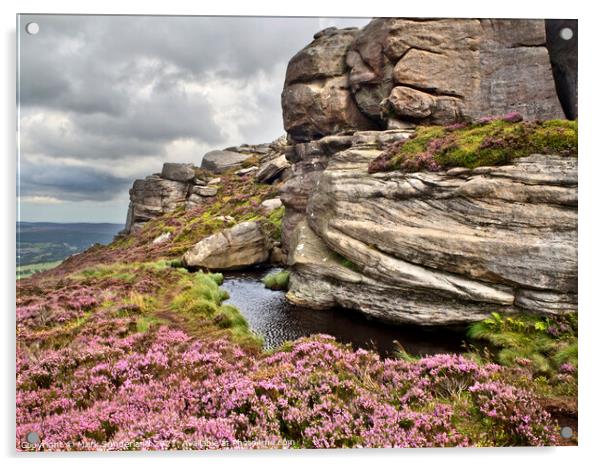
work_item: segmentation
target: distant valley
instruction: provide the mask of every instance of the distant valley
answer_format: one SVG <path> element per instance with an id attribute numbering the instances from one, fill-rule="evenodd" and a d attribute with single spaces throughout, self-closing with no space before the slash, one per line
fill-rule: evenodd
<path id="1" fill-rule="evenodd" d="M 16 260 L 18 277 L 23 277 L 35 272 L 51 268 L 70 255 L 83 251 L 95 243 L 108 244 L 118 232 L 123 229 L 124 225 L 109 223 L 61 223 L 39 222 L 17 222 L 17 253 Z"/>

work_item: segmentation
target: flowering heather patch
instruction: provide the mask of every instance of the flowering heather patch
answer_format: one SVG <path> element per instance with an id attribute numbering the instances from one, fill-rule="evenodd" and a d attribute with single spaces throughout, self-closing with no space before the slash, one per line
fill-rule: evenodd
<path id="1" fill-rule="evenodd" d="M 506 383 L 500 365 L 480 364 L 458 355 L 437 355 L 413 361 L 382 359 L 375 353 L 343 346 L 327 335 L 294 341 L 271 353 L 262 352 L 246 326 L 224 325 L 224 319 L 236 320 L 241 315 L 221 302 L 227 295 L 219 288 L 220 274 L 191 274 L 162 262 L 120 265 L 112 277 L 104 265 L 63 276 L 40 276 L 19 281 L 17 372 L 17 446 L 21 449 L 65 450 L 254 448 L 413 447 L 491 445 L 551 445 L 557 443 L 556 427 L 529 392 Z M 39 432 L 42 443 L 36 446 L 23 443 L 28 432 Z M 492 392 L 505 395 L 493 401 Z M 38 317 L 43 307 L 45 318 Z"/>
<path id="2" fill-rule="evenodd" d="M 515 158 L 527 156 L 534 153 L 555 154 L 570 156 L 577 156 L 577 122 L 565 120 L 533 121 L 524 121 L 519 113 L 513 112 L 502 116 L 482 118 L 472 124 L 462 123 L 445 126 L 433 126 L 419 127 L 410 139 L 394 143 L 385 148 L 382 154 L 371 162 L 368 169 L 369 173 L 397 170 L 405 172 L 428 171 L 437 171 L 454 167 L 464 167 L 471 168 L 507 164 Z"/>
<path id="3" fill-rule="evenodd" d="M 478 382 L 469 388 L 482 419 L 482 423 L 488 428 L 495 443 L 510 444 L 525 442 L 531 445 L 543 446 L 547 444 L 544 439 L 553 438 L 556 434 L 549 414 L 541 409 L 541 407 L 527 391 L 499 382 L 498 381 L 483 383 Z"/>

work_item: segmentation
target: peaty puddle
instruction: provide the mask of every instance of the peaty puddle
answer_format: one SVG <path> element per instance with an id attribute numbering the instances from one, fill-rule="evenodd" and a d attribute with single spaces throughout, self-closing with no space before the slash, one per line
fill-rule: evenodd
<path id="1" fill-rule="evenodd" d="M 329 334 L 344 343 L 350 343 L 356 348 L 374 349 L 384 356 L 390 356 L 398 347 L 395 340 L 411 355 L 424 355 L 442 353 L 457 353 L 462 351 L 462 344 L 465 338 L 465 329 L 444 327 L 426 328 L 414 326 L 387 324 L 368 318 L 357 312 L 344 309 L 338 309 L 318 311 L 292 305 L 285 299 L 285 292 L 266 289 L 261 281 L 264 275 L 281 269 L 275 268 L 259 268 L 248 271 L 224 273 L 225 283 L 221 286 L 229 292 L 231 298 L 225 302 L 237 307 L 247 320 L 251 328 L 264 338 L 266 349 L 276 348 L 286 341 L 318 333 Z"/>

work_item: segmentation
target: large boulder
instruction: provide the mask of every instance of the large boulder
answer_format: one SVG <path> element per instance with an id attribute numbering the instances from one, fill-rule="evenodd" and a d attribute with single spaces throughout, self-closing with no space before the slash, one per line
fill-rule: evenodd
<path id="1" fill-rule="evenodd" d="M 279 178 L 286 169 L 290 167 L 290 164 L 285 155 L 286 154 L 281 154 L 264 162 L 259 168 L 259 169 L 255 175 L 256 180 L 260 183 L 272 183 Z"/>
<path id="2" fill-rule="evenodd" d="M 348 129 L 369 129 L 375 126 L 358 109 L 350 92 L 345 58 L 348 49 L 358 31 L 356 28 L 339 29 L 329 28 L 314 35 L 314 40 L 292 58 L 288 64 L 284 88 L 281 96 L 285 131 L 296 141 L 307 141 Z"/>
<path id="3" fill-rule="evenodd" d="M 506 166 L 451 170 L 446 173 L 421 172 L 408 174 L 397 172 L 367 174 L 368 163 L 383 152 L 374 145 L 362 144 L 334 154 L 307 201 L 306 217 L 297 224 L 289 243 L 289 259 L 292 271 L 288 298 L 295 303 L 317 308 L 340 306 L 355 309 L 382 320 L 425 325 L 464 323 L 480 320 L 492 311 L 510 313 L 522 311 L 554 314 L 577 310 L 577 158 L 549 155 L 531 155 Z"/>
<path id="4" fill-rule="evenodd" d="M 219 232 L 205 238 L 184 254 L 183 262 L 187 267 L 214 270 L 229 270 L 238 269 L 265 262 L 269 259 L 270 251 L 270 241 L 263 231 L 260 224 L 256 222 L 242 222 L 228 229 Z"/>
<path id="5" fill-rule="evenodd" d="M 206 153 L 204 156 L 200 167 L 213 173 L 222 173 L 231 169 L 241 167 L 245 161 L 254 156 L 254 154 L 249 152 L 241 153 L 243 152 L 236 152 L 228 150 L 216 150 Z"/>
<path id="6" fill-rule="evenodd" d="M 365 115 L 384 126 L 390 118 L 403 121 L 446 124 L 462 120 L 517 111 L 528 119 L 562 118 L 564 114 L 557 96 L 546 43 L 545 24 L 543 20 L 420 19 L 387 18 L 374 20 L 357 34 L 349 49 L 346 59 L 350 68 L 349 80 L 357 105 Z"/>
<path id="7" fill-rule="evenodd" d="M 193 164 L 189 163 L 164 163 L 161 174 L 161 177 L 165 179 L 174 181 L 187 182 L 193 180 L 195 177 L 195 172 Z"/>

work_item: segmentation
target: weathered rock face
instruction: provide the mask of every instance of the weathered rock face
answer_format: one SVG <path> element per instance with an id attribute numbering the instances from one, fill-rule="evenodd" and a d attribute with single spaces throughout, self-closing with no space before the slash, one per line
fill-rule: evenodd
<path id="1" fill-rule="evenodd" d="M 323 171 L 327 165 L 330 158 L 338 152 L 349 148 L 353 144 L 368 142 L 375 144 L 379 147 L 408 137 L 410 133 L 406 130 L 393 130 L 389 131 L 367 131 L 341 135 L 332 135 L 313 141 L 295 144 L 293 152 L 287 156 L 294 163 L 291 169 L 291 175 L 280 188 L 280 197 L 285 207 L 285 213 L 282 224 L 282 244 L 284 251 L 289 251 L 289 245 L 294 228 L 306 215 L 307 201 L 310 195 L 314 191 Z"/>
<path id="2" fill-rule="evenodd" d="M 203 156 L 201 167 L 202 168 L 213 173 L 222 173 L 236 167 L 241 167 L 243 163 L 254 155 L 253 153 L 246 153 L 236 152 L 229 150 L 215 150 L 209 152 Z"/>
<path id="3" fill-rule="evenodd" d="M 557 313 L 576 309 L 577 159 L 533 155 L 505 167 L 451 170 L 447 173 L 392 173 L 369 175 L 366 168 L 386 144 L 405 138 L 416 124 L 447 124 L 515 111 L 527 119 L 548 119 L 565 117 L 556 91 L 562 87 L 551 71 L 562 69 L 566 92 L 576 97 L 576 55 L 547 38 L 544 20 L 412 19 L 375 19 L 360 31 L 326 30 L 291 60 L 282 97 L 283 119 L 293 147 L 285 155 L 291 164 L 290 175 L 279 194 L 286 209 L 282 227 L 282 246 L 292 267 L 289 300 L 318 309 L 338 305 L 359 310 L 381 319 L 430 325 L 467 322 L 483 319 L 493 311 L 514 312 L 521 310 Z M 351 94 L 353 102 L 342 106 L 324 90 L 324 83 L 344 82 L 345 96 Z M 350 110 L 359 112 L 370 121 L 346 118 Z M 320 104 L 327 95 L 329 106 Z M 374 128 L 387 131 L 365 131 Z"/>
<path id="4" fill-rule="evenodd" d="M 350 67 L 350 84 L 356 101 L 362 112 L 382 125 L 391 117 L 412 122 L 446 124 L 466 119 L 517 111 L 528 119 L 563 118 L 563 114 L 556 92 L 546 42 L 545 24 L 543 20 L 411 19 L 388 18 L 374 20 L 357 35 L 347 55 L 347 62 Z"/>
<path id="5" fill-rule="evenodd" d="M 564 23 L 548 22 L 548 41 L 545 20 L 497 19 L 420 19 L 384 18 L 373 20 L 361 30 L 329 28 L 313 36 L 315 40 L 293 57 L 289 63 L 282 98 L 284 126 L 293 142 L 305 142 L 347 130 L 356 130 L 405 128 L 416 123 L 446 124 L 516 111 L 528 119 L 550 119 L 576 116 L 576 80 L 577 66 L 576 39 L 567 42 L 549 38 L 551 33 L 557 36 Z"/>
<path id="6" fill-rule="evenodd" d="M 481 320 L 492 311 L 513 312 L 520 310 L 549 313 L 559 313 L 577 310 L 577 159 L 557 156 L 532 155 L 507 166 L 451 170 L 447 173 L 367 173 L 367 164 L 382 152 L 373 144 L 358 144 L 333 156 L 307 201 L 307 217 L 298 224 L 289 247 L 289 264 L 293 267 L 288 298 L 296 303 L 318 308 L 338 305 L 358 310 L 384 320 L 416 323 L 424 325 L 459 323 Z"/>
<path id="7" fill-rule="evenodd" d="M 307 141 L 348 129 L 369 129 L 375 126 L 358 109 L 349 89 L 346 60 L 347 50 L 358 32 L 356 28 L 341 29 L 329 28 L 314 35 L 314 41 L 294 56 L 288 64 L 284 88 L 281 96 L 285 129 L 295 141 Z"/>
<path id="8" fill-rule="evenodd" d="M 151 175 L 142 180 L 136 180 L 130 190 L 130 204 L 124 232 L 128 233 L 139 228 L 146 222 L 152 219 L 174 210 L 185 202 L 188 195 L 189 185 L 187 182 L 176 181 L 165 179 L 158 175 Z"/>
<path id="9" fill-rule="evenodd" d="M 281 154 L 263 163 L 255 175 L 256 180 L 261 183 L 271 183 L 279 177 L 280 177 L 285 170 L 290 167 L 290 164 L 286 158 L 285 154 Z"/>
<path id="10" fill-rule="evenodd" d="M 191 181 L 195 177 L 195 173 L 193 164 L 189 163 L 164 163 L 161 174 L 162 178 L 169 180 L 185 182 Z"/>
<path id="11" fill-rule="evenodd" d="M 212 270 L 231 270 L 262 263 L 269 259 L 271 246 L 268 239 L 257 222 L 244 222 L 203 239 L 183 255 L 183 261 L 186 266 L 193 268 L 197 267 Z"/>

